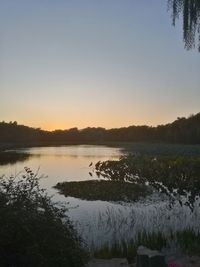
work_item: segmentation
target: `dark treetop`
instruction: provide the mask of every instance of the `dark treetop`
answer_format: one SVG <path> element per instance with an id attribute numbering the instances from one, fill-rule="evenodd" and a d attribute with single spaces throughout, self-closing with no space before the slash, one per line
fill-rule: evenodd
<path id="1" fill-rule="evenodd" d="M 49 145 L 90 143 L 119 142 L 154 142 L 169 143 L 192 144 L 200 144 L 200 113 L 186 118 L 178 118 L 174 122 L 164 125 L 158 125 L 157 127 L 147 126 L 133 126 L 111 129 L 98 128 L 90 127 L 80 130 L 76 128 L 65 130 L 45 131 L 38 128 L 33 128 L 22 125 L 18 125 L 17 122 L 12 122 L 8 123 L 2 122 L 0 124 L 0 148 L 5 148 L 15 146 Z"/>

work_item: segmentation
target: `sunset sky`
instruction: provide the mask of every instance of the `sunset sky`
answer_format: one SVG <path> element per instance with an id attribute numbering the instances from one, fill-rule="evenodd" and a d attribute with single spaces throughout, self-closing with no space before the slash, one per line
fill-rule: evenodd
<path id="1" fill-rule="evenodd" d="M 18 121 L 18 123 L 50 130 L 61 128 L 96 126 L 108 128 L 142 124 L 155 125 L 173 121 L 177 116 L 186 116 L 200 111 L 200 55 L 197 50 L 185 51 L 182 39 L 182 26 L 180 21 L 175 29 L 171 24 L 170 12 L 167 12 L 167 0 L 38 0 L 0 0 L 0 121 Z"/>

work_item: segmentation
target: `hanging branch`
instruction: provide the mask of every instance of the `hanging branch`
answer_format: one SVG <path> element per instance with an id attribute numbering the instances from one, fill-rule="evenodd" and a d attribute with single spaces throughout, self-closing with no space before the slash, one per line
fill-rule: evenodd
<path id="1" fill-rule="evenodd" d="M 168 6 L 171 11 L 172 17 L 172 23 L 175 27 L 176 21 L 181 16 L 182 16 L 183 24 L 183 39 L 185 44 L 185 48 L 188 50 L 195 48 L 197 45 L 200 53 L 200 0 L 168 0 Z"/>

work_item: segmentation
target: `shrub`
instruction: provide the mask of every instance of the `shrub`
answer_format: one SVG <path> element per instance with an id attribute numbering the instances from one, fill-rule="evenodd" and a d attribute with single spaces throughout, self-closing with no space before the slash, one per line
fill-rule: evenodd
<path id="1" fill-rule="evenodd" d="M 54 204 L 51 199 L 44 190 L 40 188 L 39 183 L 40 178 L 29 169 L 25 167 L 25 174 L 21 178 L 12 176 L 8 178 L 4 176 L 0 178 L 0 260 L 1 266 L 8 266 L 19 267 L 28 266 L 49 267 L 54 266 L 77 267 L 81 267 L 86 265 L 88 259 L 88 255 L 82 240 L 78 236 L 72 224 L 66 214 L 66 210 Z"/>

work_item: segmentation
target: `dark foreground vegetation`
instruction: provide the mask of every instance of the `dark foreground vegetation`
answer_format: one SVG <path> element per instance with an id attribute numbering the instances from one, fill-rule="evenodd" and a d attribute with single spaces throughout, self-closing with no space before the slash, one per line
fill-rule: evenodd
<path id="1" fill-rule="evenodd" d="M 140 197 L 144 197 L 152 191 L 146 186 L 137 184 L 129 183 L 122 181 L 116 181 L 94 180 L 87 180 L 89 181 L 72 182 L 68 182 L 58 183 L 55 187 L 62 193 L 66 196 L 70 196 L 86 200 L 91 200 L 114 201 L 118 201 L 129 202 L 138 200 Z"/>
<path id="2" fill-rule="evenodd" d="M 196 157 L 172 157 L 160 156 L 156 157 L 150 156 L 140 156 L 131 155 L 122 157 L 120 160 L 110 160 L 103 162 L 97 162 L 94 170 L 99 177 L 102 176 L 106 179 L 113 181 L 127 181 L 139 185 L 147 184 L 159 191 L 169 196 L 170 202 L 170 208 L 173 208 L 173 204 L 179 202 L 181 207 L 182 205 L 186 205 L 190 208 L 190 212 L 194 212 L 194 203 L 199 205 L 200 187 L 200 158 Z M 164 248 L 170 248 L 171 244 L 182 251 L 184 253 L 188 255 L 200 255 L 200 232 L 192 229 L 186 229 L 182 231 L 165 233 L 159 232 L 141 232 L 132 240 L 123 240 L 109 244 L 105 243 L 94 251 L 95 257 L 102 258 L 125 257 L 131 262 L 135 260 L 138 246 L 142 245 L 152 249 L 160 250 Z"/>
<path id="3" fill-rule="evenodd" d="M 182 206 L 182 204 L 188 205 L 192 209 L 194 202 L 199 198 L 200 194 L 200 157 L 166 157 L 162 156 L 158 157 L 146 156 L 140 156 L 130 155 L 122 157 L 119 161 L 114 160 L 110 160 L 103 162 L 97 162 L 95 166 L 95 171 L 97 175 L 108 179 L 114 181 L 128 181 L 133 183 L 142 185 L 146 184 L 150 185 L 161 192 L 166 194 L 171 197 L 172 202 L 178 200 Z"/>
<path id="4" fill-rule="evenodd" d="M 159 232 L 160 233 L 148 233 L 144 232 L 142 233 L 138 233 L 137 237 L 133 240 L 128 240 L 130 241 L 123 240 L 120 242 L 113 243 L 112 245 L 106 243 L 99 248 L 95 249 L 93 253 L 96 258 L 110 259 L 113 258 L 127 258 L 130 263 L 135 261 L 137 254 L 137 250 L 140 245 L 141 245 L 145 246 L 154 250 L 160 250 L 165 247 L 167 246 L 167 241 L 163 234 Z"/>
<path id="5" fill-rule="evenodd" d="M 167 238 L 162 232 L 152 233 L 145 233 L 147 232 L 138 233 L 137 237 L 133 240 L 125 241 L 127 240 L 122 240 L 121 242 L 115 243 L 111 245 L 107 243 L 103 244 L 100 249 L 95 249 L 93 253 L 96 258 L 110 259 L 113 258 L 127 258 L 130 263 L 135 262 L 137 254 L 137 250 L 140 245 L 144 246 L 149 248 L 153 250 L 157 250 L 161 251 L 163 249 L 168 250 L 166 249 L 170 248 L 171 242 L 176 245 L 176 247 L 180 249 L 186 255 L 200 255 L 200 233 L 195 233 L 193 230 L 189 229 L 188 230 L 180 231 L 175 233 L 171 233 Z"/>
<path id="6" fill-rule="evenodd" d="M 87 128 L 80 130 L 74 128 L 67 130 L 56 130 L 51 132 L 33 128 L 22 125 L 18 125 L 17 122 L 12 122 L 8 123 L 2 122 L 0 124 L 0 147 L 4 148 L 7 147 L 26 146 L 41 145 L 53 145 L 90 143 L 121 142 L 153 142 L 170 143 L 193 144 L 200 144 L 200 113 L 199 113 L 188 118 L 179 118 L 173 122 L 165 125 L 160 125 L 156 127 L 146 126 L 133 126 L 107 130 L 103 128 Z"/>
<path id="7" fill-rule="evenodd" d="M 58 207 L 52 203 L 51 199 L 46 195 L 45 191 L 39 188 L 39 178 L 26 167 L 25 174 L 22 178 L 9 177 L 11 178 L 0 177 L 0 266 L 17 267 L 44 267 L 53 267 L 57 266 L 74 267 L 82 267 L 86 265 L 88 259 L 88 255 L 82 241 L 78 236 L 67 216 L 65 214 L 65 210 Z"/>

